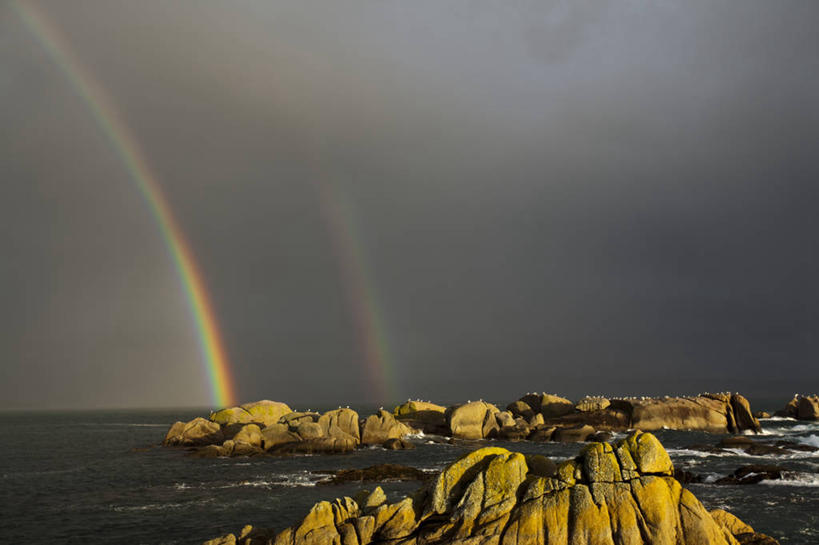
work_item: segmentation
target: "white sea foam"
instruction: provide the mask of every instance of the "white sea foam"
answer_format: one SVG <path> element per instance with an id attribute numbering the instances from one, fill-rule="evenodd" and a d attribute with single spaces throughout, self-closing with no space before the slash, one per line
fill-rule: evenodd
<path id="1" fill-rule="evenodd" d="M 772 486 L 790 486 L 813 487 L 819 487 L 819 474 L 795 472 L 783 472 L 782 479 L 771 480 L 767 479 L 759 482 L 762 484 Z"/>
<path id="2" fill-rule="evenodd" d="M 219 488 L 232 488 L 241 487 L 262 488 L 285 487 L 314 487 L 318 481 L 325 477 L 310 473 L 306 471 L 296 473 L 288 473 L 264 475 L 259 475 L 254 478 L 224 485 Z"/>
<path id="3" fill-rule="evenodd" d="M 110 505 L 110 509 L 116 512 L 147 511 L 174 510 L 187 508 L 192 506 L 212 503 L 216 500 L 213 498 L 204 499 L 192 502 L 178 503 L 159 503 L 131 506 L 124 506 Z"/>
<path id="4" fill-rule="evenodd" d="M 704 476 L 703 482 L 709 484 L 713 483 L 721 477 L 721 475 L 716 473 L 709 473 Z"/>
<path id="5" fill-rule="evenodd" d="M 819 447 L 819 435 L 809 435 L 811 436 L 795 438 L 796 442 L 815 447 Z"/>
<path id="6" fill-rule="evenodd" d="M 735 454 L 727 452 L 711 452 L 687 449 L 676 449 L 670 448 L 666 451 L 673 456 L 683 456 L 703 458 L 712 457 L 720 457 L 735 456 Z"/>
<path id="7" fill-rule="evenodd" d="M 789 428 L 789 431 L 796 432 L 810 431 L 819 430 L 819 424 L 799 424 Z"/>
<path id="8" fill-rule="evenodd" d="M 779 421 L 796 421 L 796 419 L 792 417 L 771 416 L 773 417 L 764 418 L 760 418 L 759 420 L 760 422 Z"/>

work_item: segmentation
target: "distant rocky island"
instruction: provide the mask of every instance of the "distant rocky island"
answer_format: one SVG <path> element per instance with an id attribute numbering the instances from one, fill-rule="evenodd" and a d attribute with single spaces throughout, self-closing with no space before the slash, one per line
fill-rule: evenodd
<path id="1" fill-rule="evenodd" d="M 730 513 L 717 509 L 709 512 L 674 476 L 674 467 L 665 449 L 652 434 L 638 431 L 615 443 L 593 442 L 583 448 L 578 457 L 556 464 L 542 455 L 526 455 L 495 447 L 480 448 L 461 457 L 412 495 L 390 504 L 380 486 L 354 496 L 316 503 L 299 523 L 279 531 L 245 526 L 240 532 L 209 540 L 204 545 L 360 545 L 633 545 L 778 545 L 778 541 L 754 529 Z"/>
<path id="2" fill-rule="evenodd" d="M 219 410 L 203 418 L 173 424 L 164 439 L 163 445 L 193 448 L 195 455 L 204 457 L 346 452 L 363 445 L 380 445 L 390 449 L 411 448 L 412 444 L 404 439 L 409 435 L 420 433 L 458 439 L 489 439 L 574 442 L 610 439 L 610 431 L 696 430 L 714 433 L 760 432 L 761 427 L 746 398 L 736 393 L 707 393 L 689 397 L 635 398 L 619 398 L 587 397 L 575 402 L 556 395 L 530 393 L 508 404 L 504 411 L 486 401 L 474 401 L 447 407 L 424 401 L 407 401 L 390 412 L 383 409 L 364 418 L 350 408 L 340 408 L 323 413 L 294 411 L 285 403 L 265 400 Z M 786 416 L 808 419 L 819 419 L 819 396 L 795 396 L 780 413 Z"/>

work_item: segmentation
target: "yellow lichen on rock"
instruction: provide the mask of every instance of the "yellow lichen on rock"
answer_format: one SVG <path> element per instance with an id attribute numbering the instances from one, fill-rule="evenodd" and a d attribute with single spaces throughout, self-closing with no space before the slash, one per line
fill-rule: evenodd
<path id="1" fill-rule="evenodd" d="M 489 436 L 492 431 L 498 428 L 494 415 L 499 412 L 498 407 L 483 401 L 474 401 L 448 409 L 446 419 L 452 436 L 465 439 L 481 439 Z"/>
<path id="2" fill-rule="evenodd" d="M 340 536 L 335 526 L 332 506 L 330 502 L 326 501 L 322 501 L 313 506 L 313 507 L 294 532 L 294 545 L 319 545 L 336 544 L 340 543 Z"/>
<path id="3" fill-rule="evenodd" d="M 552 477 L 538 474 L 554 472 L 534 466 L 549 466 L 544 461 L 529 464 L 525 455 L 490 446 L 469 453 L 446 467 L 435 481 L 396 503 L 388 503 L 382 489 L 315 505 L 302 522 L 275 535 L 261 530 L 243 531 L 243 545 L 261 543 L 276 545 L 659 545 L 736 545 L 758 539 L 767 544 L 777 543 L 721 510 L 709 514 L 695 496 L 670 475 L 672 468 L 667 453 L 653 435 L 639 432 L 616 444 L 593 443 L 584 448 L 578 457 L 561 463 Z M 212 544 L 235 543 L 235 536 L 227 535 Z"/>
<path id="4" fill-rule="evenodd" d="M 233 441 L 235 444 L 242 443 L 258 447 L 262 447 L 262 438 L 261 431 L 258 425 L 254 424 L 247 424 L 241 428 L 239 432 L 233 437 Z"/>
<path id="5" fill-rule="evenodd" d="M 443 514 L 451 505 L 450 495 L 459 484 L 465 487 L 465 483 L 460 482 L 466 473 L 474 470 L 476 465 L 489 456 L 508 455 L 509 451 L 505 449 L 496 447 L 485 447 L 464 455 L 441 472 L 437 478 L 432 488 L 432 498 L 430 508 L 434 513 Z"/>
<path id="6" fill-rule="evenodd" d="M 267 400 L 261 400 L 255 402 L 247 403 L 240 406 L 251 415 L 252 421 L 263 425 L 262 427 L 277 423 L 282 416 L 293 411 L 286 403 Z"/>
<path id="7" fill-rule="evenodd" d="M 673 465 L 667 452 L 653 434 L 636 431 L 625 440 L 626 445 L 636 466 L 637 471 L 641 474 L 654 474 L 673 475 L 674 472 Z"/>
<path id="8" fill-rule="evenodd" d="M 219 410 L 210 414 L 209 420 L 220 425 L 227 425 L 241 423 L 249 423 L 253 421 L 253 415 L 246 410 L 240 407 L 231 407 Z"/>
<path id="9" fill-rule="evenodd" d="M 715 522 L 727 530 L 733 535 L 737 535 L 745 533 L 754 533 L 754 529 L 734 515 L 722 509 L 716 509 L 709 512 Z"/>
<path id="10" fill-rule="evenodd" d="M 408 400 L 408 401 L 395 407 L 393 411 L 393 415 L 398 418 L 403 417 L 408 417 L 420 412 L 434 412 L 442 414 L 446 411 L 446 407 L 434 403 L 416 400 Z"/>
<path id="11" fill-rule="evenodd" d="M 592 443 L 583 449 L 581 456 L 583 460 L 583 470 L 585 479 L 589 482 L 607 482 L 622 481 L 622 476 L 618 462 L 611 444 L 605 443 Z"/>
<path id="12" fill-rule="evenodd" d="M 581 484 L 577 484 L 569 490 L 569 545 L 614 545 L 612 537 L 608 508 L 605 503 L 599 505 L 595 503 L 588 486 Z"/>

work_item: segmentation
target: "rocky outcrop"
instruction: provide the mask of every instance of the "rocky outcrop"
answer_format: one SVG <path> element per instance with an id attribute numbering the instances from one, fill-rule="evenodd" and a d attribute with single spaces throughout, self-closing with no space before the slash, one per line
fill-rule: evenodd
<path id="1" fill-rule="evenodd" d="M 799 399 L 797 410 L 797 418 L 801 420 L 819 420 L 819 396 L 815 395 L 811 396 L 804 396 Z"/>
<path id="2" fill-rule="evenodd" d="M 739 394 L 706 394 L 690 397 L 640 398 L 611 399 L 600 397 L 586 397 L 576 403 L 552 394 L 526 394 L 508 405 L 504 412 L 484 400 L 446 407 L 428 402 L 410 400 L 390 412 L 382 410 L 362 420 L 356 412 L 348 408 L 341 408 L 323 413 L 293 411 L 284 403 L 266 400 L 223 409 L 210 414 L 209 420 L 198 418 L 186 423 L 176 422 L 165 437 L 164 445 L 195 447 L 212 446 L 203 454 L 233 456 L 264 453 L 285 454 L 291 453 L 346 452 L 362 445 L 381 445 L 388 449 L 413 448 L 405 437 L 420 430 L 427 434 L 444 435 L 459 439 L 474 440 L 495 438 L 508 441 L 584 441 L 605 438 L 604 432 L 636 429 L 651 431 L 662 429 L 697 430 L 719 433 L 761 430 L 759 422 L 752 413 L 748 401 Z M 787 408 L 788 413 L 814 419 L 819 411 L 819 397 L 801 396 L 791 401 Z"/>
<path id="3" fill-rule="evenodd" d="M 278 422 L 281 417 L 293 411 L 288 405 L 284 403 L 266 400 L 249 403 L 236 407 L 227 408 L 211 413 L 209 418 L 211 421 L 221 425 L 227 425 L 241 423 L 256 423 L 263 427 Z"/>
<path id="4" fill-rule="evenodd" d="M 785 406 L 782 410 L 776 411 L 775 415 L 777 416 L 794 418 L 802 420 L 819 420 L 819 395 L 804 395 L 796 394 Z"/>
<path id="5" fill-rule="evenodd" d="M 408 400 L 408 401 L 396 407 L 393 412 L 394 417 L 412 428 L 421 430 L 426 434 L 446 434 L 448 430 L 446 423 L 446 407 L 429 402 L 414 400 Z"/>
<path id="6" fill-rule="evenodd" d="M 760 533 L 755 532 L 752 527 L 742 521 L 732 514 L 720 509 L 716 509 L 709 512 L 713 519 L 721 526 L 725 533 L 733 536 L 740 545 L 777 545 L 778 541 L 770 536 Z"/>
<path id="7" fill-rule="evenodd" d="M 499 410 L 495 405 L 482 401 L 476 401 L 448 408 L 446 414 L 446 420 L 451 436 L 464 439 L 480 439 L 490 437 L 499 429 L 495 415 Z"/>
<path id="8" fill-rule="evenodd" d="M 544 424 L 558 426 L 589 425 L 599 430 L 613 430 L 639 429 L 645 431 L 653 431 L 661 429 L 698 430 L 716 433 L 736 432 L 745 430 L 760 431 L 761 427 L 751 412 L 747 400 L 739 394 L 705 394 L 693 397 L 633 398 L 611 399 L 607 405 L 602 401 L 585 400 L 582 404 L 583 409 L 557 417 L 547 418 Z M 595 404 L 603 408 L 595 408 Z"/>
<path id="9" fill-rule="evenodd" d="M 170 446 L 194 446 L 205 445 L 213 443 L 222 442 L 224 436 L 219 425 L 203 418 L 198 417 L 188 422 L 182 422 L 178 421 L 172 425 L 163 442 L 163 445 Z"/>
<path id="10" fill-rule="evenodd" d="M 784 468 L 772 465 L 766 465 L 754 464 L 740 467 L 731 474 L 715 481 L 718 484 L 742 485 L 749 484 L 756 484 L 765 480 L 781 480 L 783 477 Z"/>
<path id="11" fill-rule="evenodd" d="M 365 421 L 361 428 L 361 443 L 373 445 L 381 444 L 390 439 L 401 438 L 411 432 L 410 428 L 397 420 L 392 414 L 382 409 L 379 413 L 369 416 Z"/>
<path id="12" fill-rule="evenodd" d="M 582 412 L 588 412 L 602 410 L 606 409 L 610 404 L 610 400 L 604 397 L 596 396 L 593 397 L 587 396 L 578 401 L 575 406 L 575 410 Z"/>
<path id="13" fill-rule="evenodd" d="M 176 446 L 201 447 L 194 453 L 201 457 L 234 456 L 246 456 L 264 454 L 329 453 L 347 452 L 356 448 L 360 443 L 361 432 L 358 413 L 349 409 L 338 409 L 321 414 L 309 412 L 293 412 L 283 403 L 263 401 L 225 409 L 212 413 L 210 419 L 197 418 L 187 423 L 177 422 L 171 427 L 164 441 L 165 445 Z"/>
<path id="14" fill-rule="evenodd" d="M 380 490 L 316 504 L 301 522 L 280 531 L 243 528 L 239 542 L 248 545 L 369 545 L 641 545 L 737 545 L 766 537 L 726 512 L 709 513 L 698 500 L 673 477 L 673 466 L 667 453 L 652 434 L 637 432 L 617 443 L 590 443 L 577 457 L 543 470 L 541 461 L 502 448 L 488 447 L 471 452 L 454 462 L 414 494 L 390 505 Z M 213 543 L 233 543 L 236 538 L 230 534 Z"/>

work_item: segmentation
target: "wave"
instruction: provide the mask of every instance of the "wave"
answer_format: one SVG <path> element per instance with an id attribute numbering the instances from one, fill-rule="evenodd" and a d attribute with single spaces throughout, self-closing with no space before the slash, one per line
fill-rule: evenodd
<path id="1" fill-rule="evenodd" d="M 814 424 L 812 423 L 810 424 L 799 424 L 789 428 L 789 431 L 796 432 L 810 431 L 819 430 L 819 423 Z"/>
<path id="2" fill-rule="evenodd" d="M 85 426 L 98 428 L 110 426 L 127 427 L 146 427 L 169 428 L 171 424 L 143 423 L 132 423 L 110 422 L 83 422 L 70 425 L 75 426 Z"/>
<path id="3" fill-rule="evenodd" d="M 263 476 L 258 476 L 252 480 L 244 480 L 220 486 L 217 488 L 237 488 L 242 487 L 263 488 L 290 487 L 288 488 L 303 487 L 312 487 L 316 486 L 317 482 L 326 477 L 314 474 L 304 471 L 304 472 L 285 474 L 274 474 Z"/>
<path id="4" fill-rule="evenodd" d="M 819 457 L 819 451 L 812 452 L 794 451 L 789 451 L 785 454 L 770 454 L 754 455 L 737 448 L 724 449 L 720 452 L 703 451 L 687 449 L 672 449 L 670 448 L 666 450 L 672 457 L 677 456 L 683 456 L 699 458 L 719 457 L 733 457 L 750 458 L 756 460 L 769 460 L 773 461 L 780 460 L 797 460 L 814 459 Z M 819 437 L 811 436 L 817 438 L 814 440 L 819 441 Z"/>
<path id="5" fill-rule="evenodd" d="M 133 506 L 129 506 L 109 505 L 110 509 L 116 512 L 150 511 L 173 510 L 188 508 L 193 506 L 209 504 L 217 501 L 213 498 L 208 498 L 206 499 L 181 503 L 176 502 L 166 503 L 157 503 Z"/>
<path id="6" fill-rule="evenodd" d="M 767 479 L 760 482 L 760 484 L 771 486 L 790 486 L 813 487 L 819 487 L 819 474 L 811 473 L 789 472 L 783 472 L 782 479 L 772 480 Z"/>
<path id="7" fill-rule="evenodd" d="M 695 450 L 683 448 L 679 449 L 670 448 L 665 450 L 672 456 L 683 456 L 703 458 L 712 457 L 725 457 L 748 456 L 745 452 L 738 449 L 727 449 L 723 452 L 715 452 Z"/>
<path id="8" fill-rule="evenodd" d="M 792 417 L 770 416 L 772 417 L 758 419 L 761 423 L 771 421 L 794 421 L 798 420 Z"/>
<path id="9" fill-rule="evenodd" d="M 796 442 L 810 446 L 819 447 L 819 435 L 811 435 L 806 437 L 800 437 L 794 438 Z"/>

